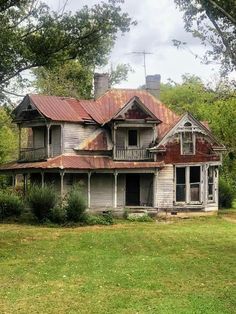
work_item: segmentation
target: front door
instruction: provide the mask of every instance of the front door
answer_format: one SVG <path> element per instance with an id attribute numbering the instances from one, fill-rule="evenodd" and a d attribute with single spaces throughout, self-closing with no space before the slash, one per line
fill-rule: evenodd
<path id="1" fill-rule="evenodd" d="M 127 174 L 126 177 L 126 205 L 129 206 L 139 206 L 140 204 L 140 178 L 139 174 Z"/>

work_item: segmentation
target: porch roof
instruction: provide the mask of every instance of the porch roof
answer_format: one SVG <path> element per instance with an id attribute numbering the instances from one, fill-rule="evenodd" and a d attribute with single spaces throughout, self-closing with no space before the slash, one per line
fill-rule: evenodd
<path id="1" fill-rule="evenodd" d="M 99 156 L 65 155 L 61 155 L 54 158 L 51 158 L 46 161 L 36 162 L 26 162 L 28 163 L 13 162 L 1 165 L 0 168 L 0 172 L 27 170 L 39 169 L 43 170 L 50 169 L 62 169 L 86 170 L 101 169 L 130 169 L 155 168 L 159 168 L 164 166 L 164 162 L 142 162 L 140 161 L 136 162 L 126 161 L 128 162 L 120 161 L 114 161 L 111 157 Z"/>

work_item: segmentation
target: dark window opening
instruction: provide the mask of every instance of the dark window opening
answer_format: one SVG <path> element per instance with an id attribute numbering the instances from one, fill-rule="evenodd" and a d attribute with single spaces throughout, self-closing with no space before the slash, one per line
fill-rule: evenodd
<path id="1" fill-rule="evenodd" d="M 51 146 L 52 142 L 52 130 L 50 127 L 49 134 L 49 143 Z"/>
<path id="2" fill-rule="evenodd" d="M 185 202 L 186 200 L 186 168 L 184 167 L 180 167 L 176 168 L 176 201 L 179 202 Z"/>
<path id="3" fill-rule="evenodd" d="M 128 130 L 128 146 L 138 146 L 138 131 L 136 130 Z"/>

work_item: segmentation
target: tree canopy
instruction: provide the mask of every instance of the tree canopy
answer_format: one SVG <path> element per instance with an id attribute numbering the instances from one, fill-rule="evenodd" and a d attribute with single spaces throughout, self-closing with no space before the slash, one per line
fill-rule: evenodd
<path id="1" fill-rule="evenodd" d="M 47 68 L 54 67 L 68 60 L 78 59 L 81 65 L 92 67 L 106 63 L 108 55 L 116 39 L 118 32 L 124 33 L 129 31 L 131 25 L 136 23 L 121 9 L 122 0 L 108 0 L 108 3 L 102 2 L 91 7 L 85 6 L 74 14 L 65 12 L 54 12 L 44 3 L 34 0 L 8 0 L 0 2 L 0 26 L 1 30 L 0 45 L 0 95 L 3 96 L 8 90 L 9 85 L 13 78 L 22 82 L 22 73 L 27 70 L 43 66 Z"/>
<path id="2" fill-rule="evenodd" d="M 183 16 L 186 30 L 192 33 L 193 36 L 199 38 L 206 47 L 207 48 L 207 52 L 203 60 L 206 63 L 214 62 L 220 64 L 223 72 L 226 73 L 236 69 L 236 4 L 235 0 L 197 0 L 193 1 L 185 0 L 175 0 L 175 2 L 178 7 L 184 14 Z M 182 44 L 179 40 L 174 40 L 174 44 L 178 46 Z"/>

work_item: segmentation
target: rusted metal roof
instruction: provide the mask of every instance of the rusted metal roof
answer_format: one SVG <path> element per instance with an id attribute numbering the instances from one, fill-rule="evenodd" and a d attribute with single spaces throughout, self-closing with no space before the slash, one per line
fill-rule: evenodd
<path id="1" fill-rule="evenodd" d="M 85 102 L 81 103 L 84 108 L 97 123 L 103 124 L 111 120 L 115 116 L 118 111 L 126 105 L 129 100 L 137 96 L 141 101 L 158 119 L 162 121 L 158 126 L 159 135 L 161 138 L 178 119 L 178 115 L 172 111 L 165 105 L 148 92 L 146 90 L 128 89 L 111 89 L 95 101 Z"/>
<path id="2" fill-rule="evenodd" d="M 57 121 L 81 122 L 85 120 L 92 120 L 91 117 L 81 105 L 80 102 L 73 98 L 60 97 L 54 96 L 47 96 L 43 95 L 29 94 L 30 99 L 38 110 L 46 117 L 52 120 Z"/>
<path id="3" fill-rule="evenodd" d="M 162 121 L 158 126 L 158 130 L 159 138 L 163 137 L 168 131 L 178 120 L 178 116 L 166 106 L 145 90 L 129 89 L 112 89 L 108 91 L 97 100 L 77 100 L 73 98 L 39 95 L 31 94 L 29 96 L 32 102 L 43 115 L 50 119 L 57 121 L 82 122 L 86 120 L 95 121 L 100 124 L 103 124 L 111 120 L 129 101 L 135 97 L 138 97 L 143 104 L 160 120 Z"/>
<path id="4" fill-rule="evenodd" d="M 135 162 L 113 161 L 111 157 L 98 156 L 66 155 L 60 155 L 47 161 L 39 162 L 32 162 L 22 163 L 14 162 L 6 164 L 0 166 L 0 172 L 13 171 L 21 171 L 33 169 L 65 169 L 84 170 L 101 169 L 132 169 L 155 168 L 159 168 L 164 166 L 164 162 Z"/>

